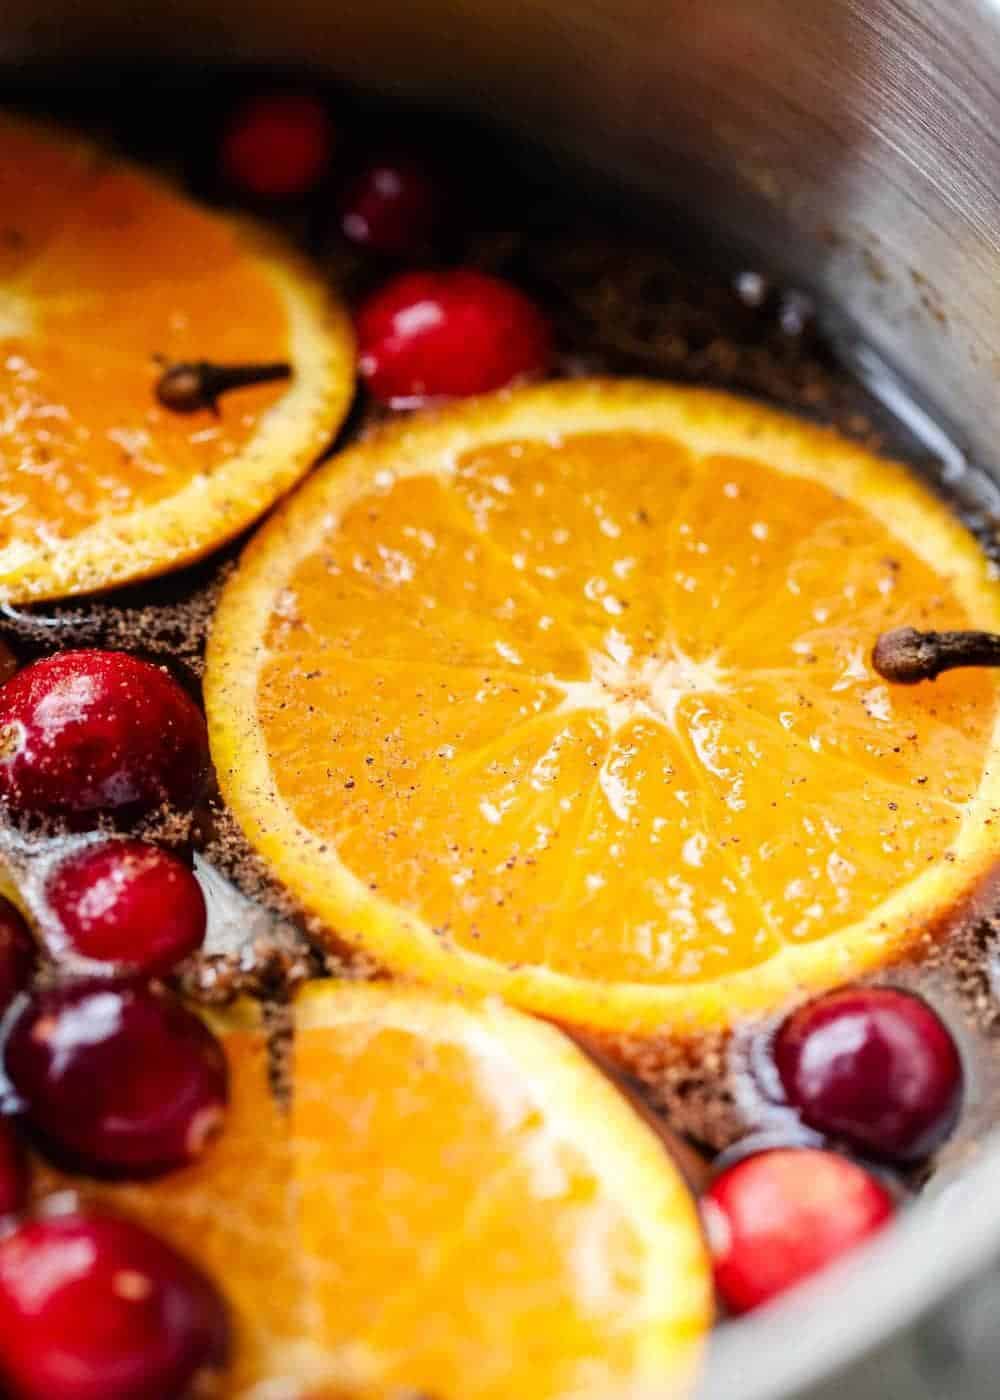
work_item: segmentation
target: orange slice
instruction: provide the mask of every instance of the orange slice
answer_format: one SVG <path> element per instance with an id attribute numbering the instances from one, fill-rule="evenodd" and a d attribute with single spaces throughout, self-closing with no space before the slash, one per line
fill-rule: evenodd
<path id="1" fill-rule="evenodd" d="M 378 985 L 315 983 L 297 1003 L 293 1137 L 300 1235 L 315 1326 L 366 1395 L 415 1392 L 448 1400 L 628 1397 L 686 1394 L 701 1337 L 710 1320 L 710 1287 L 696 1211 L 686 1187 L 655 1134 L 577 1048 L 555 1030 L 491 1002 L 468 1004 L 423 991 Z"/>
<path id="2" fill-rule="evenodd" d="M 441 1400 L 577 1400 L 687 1394 L 711 1312 L 709 1272 L 693 1200 L 654 1132 L 573 1045 L 555 1030 L 492 1003 L 474 1004 L 386 986 L 322 983 L 307 989 L 296 1006 L 291 1125 L 267 1092 L 264 1036 L 248 1012 L 224 1034 L 235 1090 L 227 1128 L 201 1164 L 142 1187 L 89 1183 L 39 1167 L 37 1195 L 71 1184 L 82 1194 L 144 1219 L 212 1273 L 231 1301 L 237 1326 L 236 1362 L 224 1388 L 226 1396 L 390 1400 L 422 1394 Z"/>
<path id="3" fill-rule="evenodd" d="M 0 194 L 4 211 L 0 242 L 0 598 L 14 602 L 81 593 L 147 577 L 198 558 L 245 527 L 300 477 L 325 446 L 347 410 L 354 377 L 353 339 L 345 312 L 296 259 L 253 228 L 199 208 L 165 183 L 72 137 L 0 114 Z M 218 418 L 208 410 L 181 416 L 160 406 L 153 391 L 163 363 L 202 360 L 224 363 L 290 362 L 294 373 L 289 381 L 223 396 Z"/>
<path id="4" fill-rule="evenodd" d="M 727 395 L 633 383 L 577 382 L 515 392 L 400 424 L 328 465 L 256 536 L 223 596 L 209 650 L 206 694 L 214 755 L 223 792 L 250 839 L 289 888 L 336 934 L 397 973 L 503 994 L 520 1005 L 582 1027 L 619 1032 L 718 1028 L 889 961 L 973 888 L 995 862 L 997 680 L 968 670 L 913 689 L 887 687 L 868 665 L 874 638 L 886 627 L 1000 627 L 1000 590 L 974 540 L 915 477 L 830 432 Z"/>

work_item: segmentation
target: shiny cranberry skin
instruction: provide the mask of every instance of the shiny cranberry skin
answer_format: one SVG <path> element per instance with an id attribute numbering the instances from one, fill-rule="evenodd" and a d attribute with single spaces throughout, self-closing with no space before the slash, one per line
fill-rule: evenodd
<path id="1" fill-rule="evenodd" d="M 209 762 L 206 724 L 198 707 L 166 671 L 123 652 L 80 650 L 62 653 L 30 664 L 0 688 L 0 796 L 12 810 L 74 817 L 101 810 L 139 812 L 166 802 L 189 807 L 204 787 Z"/>
<path id="2" fill-rule="evenodd" d="M 0 1241 L 0 1386 L 14 1400 L 176 1400 L 196 1392 L 200 1378 L 225 1365 L 231 1349 L 227 1308 L 214 1285 L 199 1269 L 141 1225 L 108 1214 L 88 1211 L 27 1220 Z"/>
<path id="3" fill-rule="evenodd" d="M 27 1160 L 20 1143 L 8 1121 L 0 1118 L 0 1217 L 22 1210 L 27 1200 L 29 1174 Z"/>
<path id="4" fill-rule="evenodd" d="M 420 271 L 400 275 L 375 292 L 360 308 L 357 319 L 361 373 L 374 398 L 394 406 L 411 406 L 430 399 L 466 396 L 498 389 L 520 377 L 541 375 L 551 360 L 551 332 L 545 317 L 525 295 L 508 283 L 469 268 L 444 271 Z"/>
<path id="5" fill-rule="evenodd" d="M 827 1135 L 840 1138 L 865 1153 L 893 1162 L 909 1162 L 924 1157 L 941 1143 L 955 1123 L 962 1096 L 963 1072 L 955 1041 L 936 1013 L 921 998 L 890 988 L 858 988 L 834 992 L 799 1009 L 784 1022 L 775 1040 L 774 1057 L 785 1095 L 807 1125 Z"/>
<path id="6" fill-rule="evenodd" d="M 764 1304 L 819 1271 L 873 1235 L 893 1217 L 894 1201 L 883 1185 L 857 1165 L 832 1153 L 814 1149 L 778 1148 L 746 1157 L 717 1176 L 702 1199 L 702 1212 L 712 1255 L 717 1289 L 731 1312 L 744 1313 Z"/>
<path id="7" fill-rule="evenodd" d="M 402 153 L 374 157 L 342 191 L 339 202 L 341 230 L 350 241 L 378 253 L 394 256 L 418 253 L 428 245 L 443 222 L 447 198 L 440 180 L 418 158 Z"/>
<path id="8" fill-rule="evenodd" d="M 152 976 L 165 974 L 202 944 L 206 928 L 206 907 L 201 888 L 192 870 L 177 857 L 152 844 L 134 839 L 91 844 L 61 861 L 46 883 L 45 898 L 52 925 L 49 942 L 54 957 L 73 955 L 107 965 L 111 972 Z"/>
<path id="9" fill-rule="evenodd" d="M 265 199 L 284 199 L 306 194 L 322 180 L 329 166 L 334 144 L 333 130 L 325 105 L 315 97 L 303 94 L 280 93 L 260 95 L 246 102 L 231 114 L 223 132 L 220 150 L 220 162 L 224 178 L 234 187 L 252 196 Z"/>
<path id="10" fill-rule="evenodd" d="M 37 946 L 21 914 L 9 900 L 0 895 L 0 1015 L 5 1010 L 17 993 L 23 990 L 31 980 L 37 961 Z"/>
<path id="11" fill-rule="evenodd" d="M 196 1160 L 221 1126 L 228 1094 L 226 1057 L 209 1028 L 183 1005 L 140 983 L 115 984 L 92 980 L 37 990 L 10 1026 L 4 1048 L 4 1069 L 24 1108 L 27 1128 L 44 1150 L 62 1163 L 102 1176 L 139 1178 L 154 1176 Z"/>

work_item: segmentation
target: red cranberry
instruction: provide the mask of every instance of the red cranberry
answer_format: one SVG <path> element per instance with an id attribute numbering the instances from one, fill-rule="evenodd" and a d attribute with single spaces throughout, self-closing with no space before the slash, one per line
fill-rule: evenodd
<path id="1" fill-rule="evenodd" d="M 202 713 L 177 683 L 162 669 L 122 652 L 81 650 L 62 653 L 30 664 L 0 688 L 0 795 L 13 810 L 71 816 L 102 810 L 147 810 L 165 801 L 188 807 L 201 791 L 208 771 L 207 731 Z"/>
<path id="2" fill-rule="evenodd" d="M 28 1164 L 20 1143 L 8 1121 L 0 1119 L 0 1216 L 5 1216 L 21 1210 L 26 1202 L 28 1190 Z"/>
<path id="3" fill-rule="evenodd" d="M 702 1207 L 719 1292 L 731 1311 L 741 1314 L 767 1302 L 822 1269 L 878 1231 L 893 1216 L 892 1196 L 875 1178 L 847 1159 L 817 1149 L 772 1149 L 743 1159 L 716 1178 L 703 1198 Z"/>
<path id="4" fill-rule="evenodd" d="M 362 305 L 357 320 L 360 354 L 359 369 L 375 399 L 397 406 L 412 405 L 428 399 L 465 396 L 495 390 L 522 376 L 542 374 L 551 357 L 551 333 L 547 321 L 531 301 L 516 288 L 496 278 L 467 268 L 449 271 L 405 273 L 388 282 Z"/>
<path id="5" fill-rule="evenodd" d="M 10 1026 L 4 1050 L 4 1067 L 15 1092 L 23 1104 L 29 1131 L 61 1162 L 99 1175 L 140 1178 L 158 1175 L 196 1159 L 221 1126 L 227 1097 L 227 1064 L 219 1044 L 204 1023 L 182 1005 L 144 985 L 88 981 L 38 990 Z"/>
<path id="6" fill-rule="evenodd" d="M 12 1400 L 173 1400 L 195 1393 L 211 1371 L 225 1366 L 231 1348 L 227 1308 L 215 1287 L 198 1268 L 140 1225 L 111 1215 L 89 1211 L 28 1220 L 0 1241 L 0 1380 Z"/>
<path id="7" fill-rule="evenodd" d="M 858 1149 L 885 1159 L 903 1162 L 922 1158 L 940 1144 L 954 1124 L 962 1095 L 962 1068 L 955 1042 L 935 1012 L 920 998 L 889 988 L 860 988 L 833 993 L 797 1010 L 782 1025 L 774 1046 L 775 1061 L 786 1096 L 808 1125 L 821 1132 L 844 1139 Z"/>
<path id="8" fill-rule="evenodd" d="M 325 105 L 309 95 L 285 93 L 258 96 L 245 103 L 230 116 L 222 137 L 220 159 L 223 174 L 230 184 L 253 196 L 268 199 L 288 198 L 306 194 L 323 179 L 330 162 L 334 143 L 333 130 Z"/>
<path id="9" fill-rule="evenodd" d="M 53 953 L 66 952 L 109 965 L 117 972 L 163 975 L 202 944 L 206 927 L 206 907 L 201 888 L 192 871 L 173 854 L 140 840 L 121 840 L 89 845 L 59 863 L 46 885 L 46 902 L 54 924 L 50 937 Z"/>
<path id="10" fill-rule="evenodd" d="M 31 980 L 37 961 L 37 946 L 21 914 L 9 900 L 0 895 L 0 1015 L 17 994 L 25 988 Z"/>
<path id="11" fill-rule="evenodd" d="M 446 198 L 440 182 L 421 161 L 404 153 L 373 159 L 359 172 L 342 193 L 339 204 L 342 231 L 349 240 L 375 252 L 395 256 L 415 253 L 426 247 L 443 220 Z"/>

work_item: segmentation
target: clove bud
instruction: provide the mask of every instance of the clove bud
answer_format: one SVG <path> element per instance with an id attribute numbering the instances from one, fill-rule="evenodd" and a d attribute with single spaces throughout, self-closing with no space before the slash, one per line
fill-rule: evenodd
<path id="1" fill-rule="evenodd" d="M 911 627 L 901 627 L 878 636 L 872 654 L 872 666 L 883 678 L 894 683 L 908 685 L 934 679 L 943 672 L 960 667 L 1000 667 L 1000 635 L 981 631 L 920 631 Z"/>

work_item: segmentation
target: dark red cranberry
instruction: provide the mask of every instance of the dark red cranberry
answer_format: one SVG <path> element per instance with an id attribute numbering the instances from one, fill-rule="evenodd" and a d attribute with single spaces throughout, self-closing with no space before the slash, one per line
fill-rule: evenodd
<path id="1" fill-rule="evenodd" d="M 62 653 L 30 664 L 0 688 L 0 796 L 12 810 L 73 816 L 96 811 L 145 811 L 165 801 L 189 807 L 203 788 L 208 769 L 207 731 L 202 713 L 180 686 L 162 669 L 119 651 L 79 650 Z"/>
<path id="2" fill-rule="evenodd" d="M 808 1125 L 825 1134 L 841 1138 L 863 1152 L 901 1163 L 922 1158 L 940 1144 L 955 1123 L 961 1099 L 963 1078 L 960 1058 L 952 1036 L 933 1010 L 919 997 L 888 988 L 857 988 L 833 993 L 796 1010 L 781 1027 L 774 1045 L 775 1062 L 787 1098 Z"/>
<path id="3" fill-rule="evenodd" d="M 231 114 L 223 133 L 220 151 L 221 172 L 231 185 L 253 196 L 268 199 L 289 198 L 306 194 L 322 180 L 329 166 L 334 144 L 333 130 L 325 105 L 314 96 L 284 93 L 256 96 Z"/>
<path id="4" fill-rule="evenodd" d="M 27 1160 L 20 1143 L 8 1121 L 0 1118 L 0 1217 L 22 1210 L 27 1200 L 29 1173 Z"/>
<path id="5" fill-rule="evenodd" d="M 372 251 L 392 256 L 418 253 L 427 247 L 443 221 L 447 199 L 440 181 L 423 162 L 410 155 L 398 153 L 372 159 L 345 188 L 339 200 L 340 223 L 344 235 L 351 241 Z"/>
<path id="6" fill-rule="evenodd" d="M 226 1365 L 231 1345 L 227 1309 L 217 1289 L 198 1268 L 138 1223 L 91 1211 L 27 1220 L 0 1241 L 0 1385 L 13 1400 L 174 1400 L 200 1392 L 210 1373 Z"/>
<path id="7" fill-rule="evenodd" d="M 466 396 L 495 390 L 520 377 L 542 375 L 551 359 L 551 332 L 545 317 L 525 295 L 508 283 L 468 268 L 440 272 L 424 271 L 403 274 L 387 283 L 363 304 L 357 318 L 361 373 L 375 399 L 396 406 L 410 406 L 429 399 Z"/>
<path id="8" fill-rule="evenodd" d="M 88 845 L 61 861 L 47 881 L 45 895 L 52 926 L 48 941 L 54 956 L 72 954 L 104 964 L 117 973 L 163 975 L 202 944 L 206 927 L 206 907 L 201 888 L 191 869 L 171 853 L 141 840 L 120 840 Z"/>
<path id="9" fill-rule="evenodd" d="M 6 1009 L 17 993 L 23 990 L 31 980 L 37 961 L 37 946 L 21 914 L 9 900 L 0 895 L 0 1015 Z"/>
<path id="10" fill-rule="evenodd" d="M 894 1214 L 893 1198 L 880 1182 L 851 1161 L 820 1149 L 774 1149 L 745 1158 L 719 1175 L 702 1198 L 702 1212 L 713 1260 L 717 1289 L 731 1311 L 743 1313 L 764 1304 L 821 1270 L 877 1232 Z"/>
<path id="11" fill-rule="evenodd" d="M 210 1029 L 183 1005 L 142 984 L 87 981 L 37 990 L 9 1028 L 4 1050 L 4 1069 L 23 1107 L 29 1132 L 59 1161 L 99 1175 L 140 1178 L 158 1175 L 196 1159 L 221 1127 L 227 1098 L 227 1068 L 224 1054 Z"/>

